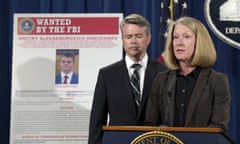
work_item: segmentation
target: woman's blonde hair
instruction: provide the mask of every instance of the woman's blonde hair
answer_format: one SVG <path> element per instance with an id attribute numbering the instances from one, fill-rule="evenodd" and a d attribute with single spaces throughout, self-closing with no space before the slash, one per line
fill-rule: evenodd
<path id="1" fill-rule="evenodd" d="M 179 69 L 179 64 L 175 56 L 174 57 L 173 46 L 173 34 L 175 27 L 177 24 L 181 24 L 187 26 L 195 35 L 196 40 L 195 43 L 195 50 L 190 65 L 193 66 L 204 67 L 211 66 L 215 63 L 217 55 L 216 56 L 216 51 L 214 45 L 214 44 L 205 26 L 198 20 L 194 18 L 190 17 L 182 17 L 180 18 L 174 22 L 170 23 L 169 27 L 168 28 L 168 34 L 165 47 L 165 53 L 164 51 L 165 56 L 164 58 L 167 66 L 171 69 Z"/>

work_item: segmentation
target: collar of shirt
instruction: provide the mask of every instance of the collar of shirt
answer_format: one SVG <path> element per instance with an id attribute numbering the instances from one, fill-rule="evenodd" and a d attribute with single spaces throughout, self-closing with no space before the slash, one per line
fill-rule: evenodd
<path id="1" fill-rule="evenodd" d="M 148 55 L 146 54 L 141 61 L 140 61 L 136 62 L 142 66 L 141 67 L 139 70 L 139 74 L 142 75 L 143 75 L 147 66 L 148 59 Z M 133 61 L 132 61 L 129 56 L 126 55 L 125 57 L 126 65 L 128 70 L 129 76 L 131 76 L 133 72 L 133 68 L 130 67 L 135 63 L 137 63 Z"/>
<path id="2" fill-rule="evenodd" d="M 61 79 L 63 84 L 64 80 L 64 76 L 68 75 L 66 76 L 68 76 L 67 83 L 69 84 L 71 80 L 73 73 L 74 72 L 67 73 L 69 74 L 63 74 L 65 73 L 61 72 Z"/>
<path id="3" fill-rule="evenodd" d="M 193 71 L 186 76 L 185 77 L 192 77 L 195 79 L 197 79 L 200 71 L 202 69 L 200 67 L 196 67 Z M 176 74 L 178 77 L 183 76 L 184 78 L 184 76 L 181 74 L 179 70 L 178 69 Z"/>
<path id="4" fill-rule="evenodd" d="M 140 78 L 140 87 L 141 97 L 142 99 L 142 95 L 144 83 L 145 71 L 147 67 L 148 59 L 148 55 L 146 54 L 141 61 L 137 62 L 137 63 L 141 65 L 141 67 L 138 72 L 139 72 Z M 129 79 L 133 73 L 134 69 L 130 67 L 136 62 L 132 61 L 126 54 L 125 59 L 127 68 L 129 76 Z"/>

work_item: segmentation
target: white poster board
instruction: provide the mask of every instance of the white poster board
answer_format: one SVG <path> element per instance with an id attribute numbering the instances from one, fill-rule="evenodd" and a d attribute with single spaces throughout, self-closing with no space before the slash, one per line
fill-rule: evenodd
<path id="1" fill-rule="evenodd" d="M 10 144 L 25 144 L 29 143 L 34 144 L 87 144 L 88 132 L 89 116 L 92 102 L 93 94 L 99 68 L 114 62 L 122 58 L 122 45 L 119 25 L 122 18 L 122 14 L 114 14 L 14 14 L 13 54 L 12 75 L 11 112 L 11 125 Z M 77 83 L 71 84 L 58 84 L 56 76 L 60 70 L 59 65 L 62 52 L 69 52 L 74 53 L 75 60 L 74 63 L 74 71 L 78 76 Z"/>

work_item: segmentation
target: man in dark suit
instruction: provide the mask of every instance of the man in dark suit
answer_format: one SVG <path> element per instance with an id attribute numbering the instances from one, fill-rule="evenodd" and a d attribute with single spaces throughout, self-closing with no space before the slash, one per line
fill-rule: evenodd
<path id="1" fill-rule="evenodd" d="M 140 125 L 144 124 L 144 114 L 145 108 L 152 82 L 155 76 L 158 72 L 166 70 L 166 67 L 160 63 L 149 58 L 147 54 L 147 48 L 151 40 L 151 36 L 150 25 L 148 21 L 143 17 L 137 14 L 131 14 L 123 19 L 120 25 L 122 36 L 123 46 L 126 53 L 125 58 L 115 63 L 100 69 L 95 89 L 90 119 L 89 136 L 88 144 L 100 144 L 102 140 L 103 134 L 102 126 L 107 125 Z M 136 89 L 133 88 L 134 85 L 130 82 L 134 69 L 132 67 L 133 64 L 139 64 L 138 72 L 140 81 L 140 86 L 138 90 L 140 94 L 139 103 L 136 103 L 137 100 L 135 98 L 134 93 Z"/>
<path id="2" fill-rule="evenodd" d="M 61 58 L 60 65 L 61 71 L 60 73 L 56 75 L 55 83 L 58 84 L 78 84 L 78 74 L 74 72 L 74 68 L 75 56 L 73 53 L 66 52 L 65 54 L 64 52 Z"/>

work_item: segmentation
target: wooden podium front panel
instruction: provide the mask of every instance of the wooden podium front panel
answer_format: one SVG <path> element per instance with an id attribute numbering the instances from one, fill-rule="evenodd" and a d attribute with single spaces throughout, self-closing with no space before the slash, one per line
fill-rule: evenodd
<path id="1" fill-rule="evenodd" d="M 150 131 L 155 131 L 157 130 L 167 132 L 174 135 L 175 136 L 186 144 L 232 144 L 232 142 L 227 139 L 223 134 L 223 130 L 218 128 L 194 128 L 166 127 L 152 127 L 132 126 L 106 126 L 108 127 L 103 127 L 104 132 L 103 143 L 101 144 L 130 144 L 134 139 L 140 135 Z"/>

